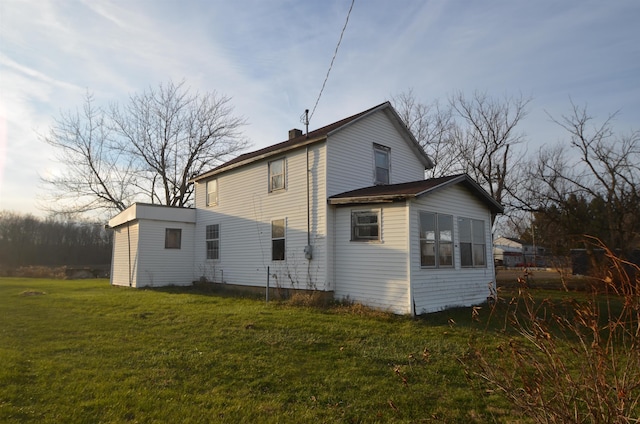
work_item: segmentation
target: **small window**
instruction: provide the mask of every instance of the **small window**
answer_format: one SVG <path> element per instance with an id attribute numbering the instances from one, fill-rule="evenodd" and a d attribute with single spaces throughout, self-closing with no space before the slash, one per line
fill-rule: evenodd
<path id="1" fill-rule="evenodd" d="M 220 248 L 219 241 L 220 237 L 219 224 L 206 225 L 206 258 L 213 260 L 218 260 L 220 256 Z"/>
<path id="2" fill-rule="evenodd" d="M 165 232 L 165 249 L 181 249 L 181 229 L 167 228 Z"/>
<path id="3" fill-rule="evenodd" d="M 285 224 L 285 219 L 280 219 L 271 221 L 272 243 L 272 260 L 276 261 L 280 261 L 285 260 L 285 235 L 286 231 Z"/>
<path id="4" fill-rule="evenodd" d="M 426 212 L 421 212 L 419 217 L 420 219 L 420 238 L 421 266 L 426 267 L 453 267 L 453 216 Z"/>
<path id="5" fill-rule="evenodd" d="M 486 267 L 486 242 L 484 221 L 466 218 L 459 218 L 458 222 L 459 232 L 460 248 L 461 266 L 466 267 Z"/>
<path id="6" fill-rule="evenodd" d="M 207 181 L 206 186 L 207 195 L 206 200 L 206 206 L 212 206 L 217 205 L 218 201 L 218 188 L 217 179 Z"/>
<path id="7" fill-rule="evenodd" d="M 351 241 L 380 241 L 380 228 L 379 211 L 356 211 L 351 213 L 351 224 L 352 230 Z"/>
<path id="8" fill-rule="evenodd" d="M 390 150 L 388 147 L 377 144 L 374 143 L 374 174 L 375 176 L 374 181 L 375 185 L 384 185 L 389 184 L 390 180 Z"/>
<path id="9" fill-rule="evenodd" d="M 285 180 L 286 182 L 285 167 L 286 163 L 284 158 L 280 159 L 269 162 L 269 192 L 285 189 Z"/>

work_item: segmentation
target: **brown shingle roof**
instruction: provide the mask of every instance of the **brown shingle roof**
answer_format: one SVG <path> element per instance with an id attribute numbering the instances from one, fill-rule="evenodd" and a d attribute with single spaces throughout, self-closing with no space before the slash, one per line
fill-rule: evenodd
<path id="1" fill-rule="evenodd" d="M 453 184 L 462 184 L 467 188 L 482 201 L 488 205 L 492 213 L 503 213 L 503 207 L 496 201 L 470 177 L 466 174 L 459 174 L 450 176 L 429 179 L 397 184 L 371 186 L 342 193 L 331 196 L 328 200 L 330 204 L 336 205 L 374 203 L 384 203 L 408 199 L 424 195 L 443 188 Z"/>
<path id="2" fill-rule="evenodd" d="M 431 161 L 418 144 L 401 120 L 389 102 L 387 101 L 364 111 L 310 132 L 306 136 L 305 134 L 252 152 L 245 153 L 193 178 L 192 181 L 197 181 L 228 169 L 243 165 L 248 163 L 289 150 L 325 140 L 330 133 L 342 127 L 351 123 L 368 114 L 378 110 L 389 109 L 399 122 L 406 130 L 418 150 L 424 157 L 426 162 L 432 166 Z"/>
<path id="3" fill-rule="evenodd" d="M 251 152 L 243 154 L 222 164 L 207 172 L 193 178 L 193 182 L 202 179 L 238 164 L 252 161 L 273 154 L 320 141 L 324 140 L 329 133 L 375 110 L 390 105 L 389 101 L 381 104 L 359 113 L 328 125 L 297 137 Z"/>

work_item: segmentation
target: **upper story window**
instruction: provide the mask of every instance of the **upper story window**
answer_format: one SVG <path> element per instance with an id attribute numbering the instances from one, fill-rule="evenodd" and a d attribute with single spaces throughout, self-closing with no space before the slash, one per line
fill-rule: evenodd
<path id="1" fill-rule="evenodd" d="M 380 185 L 389 184 L 390 180 L 390 148 L 375 143 L 373 144 L 374 154 L 374 185 Z"/>
<path id="2" fill-rule="evenodd" d="M 487 255 L 486 251 L 485 222 L 480 220 L 465 218 L 458 218 L 458 226 L 460 247 L 461 267 L 486 267 L 487 264 L 486 259 Z"/>
<path id="3" fill-rule="evenodd" d="M 280 159 L 269 162 L 269 192 L 285 189 L 286 175 L 285 173 L 286 169 L 286 163 L 285 158 Z"/>
<path id="4" fill-rule="evenodd" d="M 426 212 L 420 212 L 420 240 L 421 266 L 426 267 L 453 267 L 453 216 L 449 215 Z"/>
<path id="5" fill-rule="evenodd" d="M 380 241 L 380 215 L 379 211 L 373 210 L 368 211 L 353 211 L 351 214 L 351 224 L 352 230 L 351 241 Z"/>
<path id="6" fill-rule="evenodd" d="M 181 249 L 181 229 L 171 228 L 166 228 L 165 233 L 165 249 Z"/>
<path id="7" fill-rule="evenodd" d="M 206 198 L 206 206 L 213 206 L 218 204 L 218 188 L 217 179 L 207 181 L 206 186 L 207 197 Z"/>

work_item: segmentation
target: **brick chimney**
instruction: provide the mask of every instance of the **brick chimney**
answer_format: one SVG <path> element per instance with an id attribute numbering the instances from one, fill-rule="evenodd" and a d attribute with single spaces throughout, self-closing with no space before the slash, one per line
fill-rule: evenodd
<path id="1" fill-rule="evenodd" d="M 303 134 L 302 130 L 293 128 L 295 129 L 293 129 L 289 130 L 289 140 L 296 138 L 303 135 Z"/>

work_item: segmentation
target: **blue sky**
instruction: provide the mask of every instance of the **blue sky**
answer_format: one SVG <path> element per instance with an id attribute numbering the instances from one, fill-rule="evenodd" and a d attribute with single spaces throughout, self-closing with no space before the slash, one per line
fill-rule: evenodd
<path id="1" fill-rule="evenodd" d="M 236 113 L 248 119 L 245 134 L 257 149 L 286 139 L 288 129 L 300 127 L 300 115 L 315 103 L 352 0 L 238 0 L 234 1 L 146 0 L 1 0 L 0 5 L 0 209 L 38 214 L 39 176 L 56 171 L 54 152 L 38 138 L 38 133 L 45 133 L 59 112 L 80 107 L 87 90 L 93 93 L 98 103 L 124 102 L 129 94 L 164 82 L 185 80 L 194 91 L 216 91 L 232 98 Z M 546 112 L 556 116 L 569 111 L 569 97 L 601 119 L 620 109 L 615 125 L 621 132 L 640 128 L 640 1 L 489 0 L 485 1 L 356 0 L 338 55 L 309 129 L 317 128 L 380 103 L 409 88 L 422 102 L 445 101 L 454 91 L 484 91 L 495 96 L 524 94 L 533 98 L 521 130 L 527 134 L 529 152 L 566 137 L 559 128 L 550 122 Z"/>

